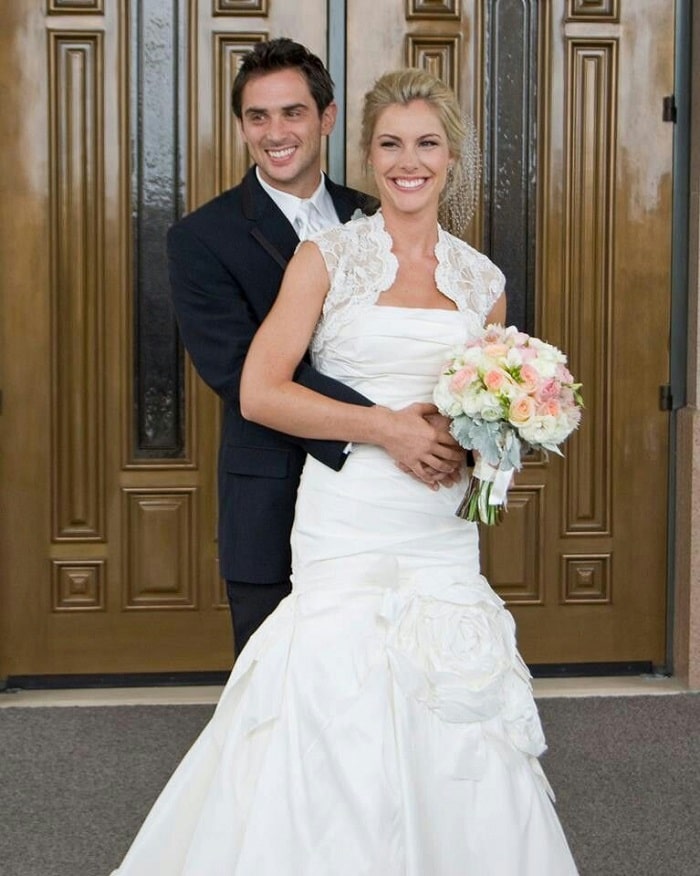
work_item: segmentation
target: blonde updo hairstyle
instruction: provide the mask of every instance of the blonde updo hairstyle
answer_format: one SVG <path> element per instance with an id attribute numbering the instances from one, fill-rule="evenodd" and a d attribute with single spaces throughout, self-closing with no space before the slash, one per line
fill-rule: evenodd
<path id="1" fill-rule="evenodd" d="M 454 209 L 448 202 L 458 200 L 462 202 L 458 209 L 465 224 L 473 213 L 478 185 L 480 162 L 474 129 L 464 117 L 454 93 L 443 81 L 426 71 L 418 68 L 405 68 L 384 74 L 375 83 L 372 89 L 365 94 L 363 108 L 360 143 L 365 173 L 368 168 L 371 143 L 379 116 L 386 108 L 397 104 L 405 106 L 416 100 L 424 101 L 435 110 L 446 134 L 449 153 L 453 161 L 440 202 L 441 223 L 446 227 L 454 222 Z M 461 233 L 461 229 L 454 229 L 454 233 Z"/>

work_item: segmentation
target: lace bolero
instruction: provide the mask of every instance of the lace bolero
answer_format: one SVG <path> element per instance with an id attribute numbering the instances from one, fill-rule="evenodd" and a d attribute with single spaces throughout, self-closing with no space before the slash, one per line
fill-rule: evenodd
<path id="1" fill-rule="evenodd" d="M 385 229 L 381 211 L 371 216 L 365 216 L 315 234 L 310 239 L 319 247 L 329 273 L 330 288 L 325 300 L 322 313 L 311 344 L 314 353 L 335 336 L 357 309 L 375 305 L 381 293 L 393 285 L 398 269 L 398 262 L 392 251 L 392 239 Z M 459 311 L 472 311 L 481 324 L 504 289 L 505 279 L 499 268 L 484 255 L 440 227 L 435 252 L 437 260 L 435 279 L 438 290 L 455 303 Z"/>

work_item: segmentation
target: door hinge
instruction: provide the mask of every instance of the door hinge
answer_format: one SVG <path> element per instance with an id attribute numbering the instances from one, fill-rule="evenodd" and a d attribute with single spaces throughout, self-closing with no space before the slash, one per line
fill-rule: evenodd
<path id="1" fill-rule="evenodd" d="M 663 98 L 663 106 L 662 119 L 666 122 L 677 123 L 677 108 L 675 100 L 675 95 L 671 94 Z"/>
<path id="2" fill-rule="evenodd" d="M 673 410 L 673 398 L 670 384 L 664 384 L 659 387 L 659 406 L 661 411 L 669 411 Z"/>

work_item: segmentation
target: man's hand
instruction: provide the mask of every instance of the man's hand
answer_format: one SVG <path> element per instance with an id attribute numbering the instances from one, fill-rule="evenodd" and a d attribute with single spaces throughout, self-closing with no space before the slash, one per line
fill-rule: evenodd
<path id="1" fill-rule="evenodd" d="M 382 433 L 379 442 L 401 468 L 436 490 L 441 483 L 454 483 L 460 476 L 466 455 L 449 432 L 447 419 L 438 415 L 434 404 L 415 403 L 407 407 L 396 411 L 383 409 Z"/>
<path id="2" fill-rule="evenodd" d="M 426 473 L 433 478 L 428 483 L 431 488 L 436 489 L 440 487 L 450 488 L 461 481 L 466 461 L 466 452 L 460 447 L 462 455 L 462 459 L 452 472 L 438 472 L 433 470 Z M 454 441 L 449 429 L 451 420 L 447 417 L 438 413 L 430 413 L 425 416 L 426 420 L 438 430 L 444 431 L 447 436 Z M 396 463 L 400 470 L 418 480 L 425 483 L 424 478 L 418 478 L 410 468 L 402 463 Z M 457 447 L 457 442 L 454 442 Z"/>
<path id="3" fill-rule="evenodd" d="M 459 463 L 452 473 L 448 473 L 438 476 L 439 485 L 443 487 L 452 487 L 461 480 L 466 462 L 466 452 L 453 437 L 450 431 L 451 419 L 439 413 L 435 413 L 426 415 L 425 419 L 439 431 L 444 432 L 445 436 L 452 442 L 454 446 L 459 448 L 461 455 L 461 459 Z"/>

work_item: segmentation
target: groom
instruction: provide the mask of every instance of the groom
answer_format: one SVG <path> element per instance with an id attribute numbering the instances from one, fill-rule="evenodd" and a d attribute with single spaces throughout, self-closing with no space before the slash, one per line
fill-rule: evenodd
<path id="1" fill-rule="evenodd" d="M 333 84 L 321 61 L 298 43 L 284 37 L 257 44 L 244 58 L 232 88 L 232 107 L 254 165 L 240 183 L 179 221 L 169 230 L 167 242 L 173 300 L 182 340 L 199 374 L 223 401 L 223 421 L 218 466 L 220 571 L 226 582 L 237 652 L 290 589 L 290 538 L 297 487 L 306 452 L 338 471 L 351 449 L 339 442 L 296 439 L 242 419 L 239 403 L 239 383 L 243 363 L 253 336 L 275 300 L 285 268 L 299 242 L 315 230 L 349 220 L 357 210 L 372 212 L 377 204 L 370 196 L 335 184 L 321 173 L 321 143 L 334 127 L 337 109 L 333 99 Z M 455 470 L 464 457 L 442 425 L 424 417 L 425 406 L 413 405 L 394 414 L 395 433 L 387 435 L 384 445 L 402 467 L 428 483 Z M 339 400 L 362 405 L 373 403 L 352 390 L 314 370 L 307 359 L 298 367 L 297 382 Z M 423 441 L 429 436 L 433 454 L 443 460 L 437 473 L 426 468 L 417 449 L 419 436 Z M 416 435 L 415 444 L 406 440 L 406 433 Z"/>

